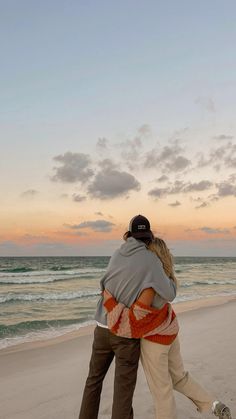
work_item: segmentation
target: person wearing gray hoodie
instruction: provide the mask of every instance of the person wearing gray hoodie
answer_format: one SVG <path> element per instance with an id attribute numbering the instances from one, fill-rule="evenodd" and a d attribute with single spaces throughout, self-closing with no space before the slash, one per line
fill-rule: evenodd
<path id="1" fill-rule="evenodd" d="M 95 316 L 97 323 L 94 333 L 94 339 L 88 377 L 86 382 L 80 411 L 79 419 L 97 419 L 98 415 L 103 380 L 115 356 L 115 374 L 112 413 L 111 419 L 133 419 L 132 399 L 136 383 L 138 365 L 140 353 L 140 343 L 139 339 L 119 337 L 111 333 L 107 326 L 106 313 L 103 306 L 103 294 L 99 299 Z M 166 301 L 173 301 L 176 295 L 176 285 L 165 273 L 161 262 L 157 256 L 146 247 L 153 238 L 148 219 L 140 214 L 132 218 L 129 225 L 129 231 L 124 235 L 125 241 L 115 252 L 111 258 L 105 273 L 100 283 L 102 291 L 106 288 L 118 301 L 129 307 L 133 304 L 144 289 L 153 288 L 156 293 L 153 305 L 158 308 Z"/>

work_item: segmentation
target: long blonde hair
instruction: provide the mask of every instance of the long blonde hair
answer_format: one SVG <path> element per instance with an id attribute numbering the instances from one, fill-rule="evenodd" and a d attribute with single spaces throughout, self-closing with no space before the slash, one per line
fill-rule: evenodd
<path id="1" fill-rule="evenodd" d="M 163 268 L 167 276 L 174 281 L 174 282 L 178 287 L 178 283 L 174 273 L 174 266 L 173 257 L 170 252 L 165 242 L 161 238 L 157 237 L 155 237 L 153 241 L 148 245 L 149 250 L 150 250 L 156 254 L 162 262 Z"/>

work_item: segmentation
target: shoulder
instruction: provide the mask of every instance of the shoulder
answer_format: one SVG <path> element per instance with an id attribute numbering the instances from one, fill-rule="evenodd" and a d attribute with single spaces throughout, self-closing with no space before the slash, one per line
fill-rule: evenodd
<path id="1" fill-rule="evenodd" d="M 160 265 L 161 263 L 160 259 L 159 258 L 155 253 L 148 249 L 146 249 L 146 256 L 149 260 L 151 262 L 155 265 Z"/>
<path id="2" fill-rule="evenodd" d="M 146 249 L 145 252 L 145 257 L 142 259 L 145 259 L 145 263 L 144 264 L 146 268 L 150 272 L 154 272 L 155 274 L 162 269 L 163 266 L 161 261 L 157 255 L 155 253 L 148 249 Z"/>
<path id="3" fill-rule="evenodd" d="M 114 250 L 116 251 L 111 255 L 109 262 L 109 265 L 115 258 L 116 260 L 118 253 L 119 255 L 119 249 Z"/>

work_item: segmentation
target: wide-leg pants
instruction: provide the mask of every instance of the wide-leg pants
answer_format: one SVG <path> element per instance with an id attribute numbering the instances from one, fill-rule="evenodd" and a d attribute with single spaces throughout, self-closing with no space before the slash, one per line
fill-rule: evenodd
<path id="1" fill-rule="evenodd" d="M 87 378 L 83 395 L 81 407 L 79 415 L 79 419 L 97 419 L 103 382 L 105 376 L 114 357 L 115 357 L 115 368 L 114 387 L 112 411 L 111 419 L 133 419 L 133 412 L 132 403 L 133 395 L 136 383 L 138 366 L 140 354 L 140 340 L 128 338 L 119 337 L 111 333 L 109 329 L 96 326 L 94 334 L 94 339 L 92 353 L 90 362 L 88 378 Z"/>
<path id="2" fill-rule="evenodd" d="M 196 381 L 191 376 L 189 372 L 185 371 L 180 351 L 180 346 L 178 336 L 171 345 L 162 345 L 145 339 L 141 339 L 141 360 L 149 387 L 154 401 L 156 413 L 156 419 L 177 419 L 177 413 L 173 389 L 183 394 L 192 401 L 200 412 L 207 411 L 211 409 L 214 398 Z"/>

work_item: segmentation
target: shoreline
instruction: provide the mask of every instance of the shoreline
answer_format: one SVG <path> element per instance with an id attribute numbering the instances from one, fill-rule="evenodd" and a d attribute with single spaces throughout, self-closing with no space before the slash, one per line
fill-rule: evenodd
<path id="1" fill-rule="evenodd" d="M 6 354 L 13 353 L 55 345 L 65 342 L 73 340 L 83 336 L 88 336 L 92 335 L 94 329 L 96 324 L 94 320 L 94 324 L 86 325 L 81 324 L 77 330 L 73 330 L 56 336 L 43 337 L 35 340 L 18 343 L 10 345 L 0 349 L 0 356 Z M 236 295 L 222 295 L 220 296 L 216 296 L 185 301 L 178 302 L 173 304 L 176 314 L 180 314 L 187 312 L 214 307 L 225 304 L 232 301 L 236 301 Z"/>
<path id="2" fill-rule="evenodd" d="M 88 371 L 93 339 L 92 331 L 94 327 L 90 326 L 70 334 L 45 341 L 28 343 L 16 346 L 0 351 L 0 369 L 1 373 L 0 392 L 1 418 L 8 419 L 78 419 L 82 396 Z M 236 297 L 228 296 L 182 303 L 174 306 L 179 317 L 180 331 L 179 335 L 182 355 L 186 371 L 190 372 L 213 396 L 215 400 L 220 400 L 229 405 L 232 411 L 232 417 L 236 417 L 235 404 L 236 372 L 235 358 L 236 330 L 233 326 L 236 321 Z M 153 402 L 142 367 L 140 362 L 133 403 L 134 409 L 134 418 L 139 419 L 155 419 Z M 115 362 L 113 362 L 104 380 L 99 415 L 99 419 L 110 419 L 112 408 Z M 199 419 L 199 413 L 188 399 L 175 392 L 176 401 L 179 418 Z M 213 413 L 209 412 L 203 418 L 211 419 Z"/>

